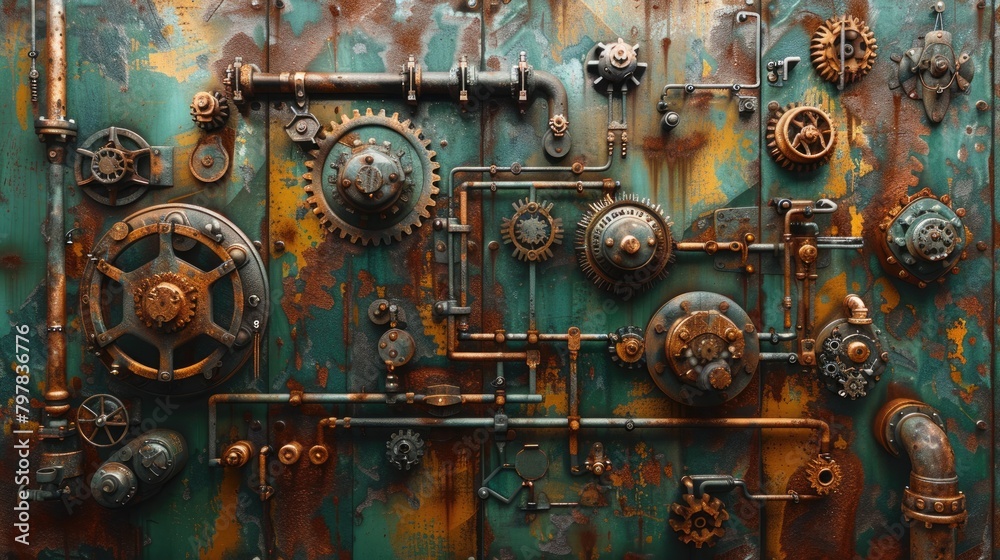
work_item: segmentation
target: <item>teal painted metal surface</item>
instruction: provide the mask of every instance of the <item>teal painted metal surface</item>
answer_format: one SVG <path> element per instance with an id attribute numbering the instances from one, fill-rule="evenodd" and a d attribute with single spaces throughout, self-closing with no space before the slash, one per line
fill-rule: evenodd
<path id="1" fill-rule="evenodd" d="M 190 444 L 188 466 L 158 496 L 126 510 L 106 511 L 82 493 L 68 511 L 58 503 L 31 503 L 31 545 L 16 543 L 11 529 L 0 546 L 14 558 L 907 558 L 909 533 L 899 509 L 910 464 L 890 456 L 871 436 L 875 413 L 889 398 L 917 398 L 940 410 L 958 464 L 959 487 L 968 497 L 969 521 L 957 533 L 958 558 L 988 558 L 996 553 L 993 390 L 995 306 L 993 49 L 995 7 L 965 0 L 948 4 L 944 23 L 977 67 L 970 93 L 954 97 L 942 123 L 930 125 L 920 103 L 887 88 L 897 69 L 890 59 L 935 25 L 930 10 L 888 2 L 631 2 L 263 2 L 176 3 L 68 2 L 69 110 L 83 138 L 110 125 L 136 130 L 152 145 L 175 146 L 174 187 L 154 189 L 132 205 L 110 208 L 95 203 L 67 178 L 67 224 L 76 229 L 67 247 L 69 384 L 74 406 L 91 394 L 113 393 L 127 402 L 139 433 L 160 427 L 178 430 Z M 601 189 L 537 190 L 566 230 L 551 258 L 535 265 L 514 258 L 500 228 L 530 189 L 457 189 L 462 181 L 601 180 L 619 181 L 621 190 L 663 206 L 675 241 L 704 242 L 715 238 L 716 209 L 754 207 L 749 219 L 760 243 L 780 243 L 782 231 L 769 199 L 834 200 L 839 211 L 815 218 L 823 235 L 864 236 L 865 249 L 830 252 L 810 298 L 817 328 L 838 317 L 847 293 L 863 296 L 889 356 L 888 367 L 864 399 L 846 400 L 827 390 L 820 376 L 799 365 L 764 363 L 744 392 L 722 405 L 703 409 L 675 403 L 659 391 L 645 368 L 626 370 L 613 363 L 605 342 L 583 341 L 578 358 L 581 418 L 810 417 L 831 424 L 833 455 L 845 475 L 837 490 L 817 501 L 760 503 L 721 493 L 730 516 L 715 547 L 698 549 L 679 541 L 668 523 L 685 475 L 720 474 L 743 478 L 754 493 L 810 493 L 804 466 L 817 452 L 817 434 L 801 430 L 581 429 L 580 459 L 601 441 L 613 468 L 602 475 L 572 475 L 568 429 L 570 355 L 565 341 L 460 342 L 460 349 L 541 350 L 536 382 L 541 404 L 507 404 L 509 417 L 562 419 L 559 429 L 517 428 L 502 452 L 495 443 L 493 405 L 465 404 L 460 418 L 486 418 L 488 428 L 417 428 L 427 445 L 421 464 L 400 472 L 384 456 L 393 427 L 321 427 L 322 418 L 427 418 L 427 406 L 373 404 L 217 404 L 216 456 L 209 456 L 208 395 L 182 398 L 140 394 L 117 382 L 86 347 L 79 315 L 79 282 L 91 247 L 119 220 L 150 205 L 174 202 L 200 205 L 226 216 L 255 241 L 269 272 L 271 312 L 256 377 L 252 358 L 218 393 L 382 393 L 387 373 L 376 352 L 385 327 L 368 320 L 368 306 L 381 297 L 399 304 L 416 343 L 415 358 L 399 373 L 404 390 L 423 395 L 433 385 L 456 384 L 464 394 L 493 393 L 492 381 L 502 373 L 509 396 L 528 392 L 531 375 L 524 359 L 504 362 L 448 360 L 446 322 L 432 310 L 449 295 L 449 271 L 436 244 L 449 240 L 432 220 L 459 216 L 458 191 L 468 192 L 469 333 L 527 333 L 533 307 L 540 333 L 609 333 L 630 324 L 644 328 L 660 305 L 688 291 L 716 291 L 745 308 L 758 331 L 783 330 L 781 260 L 751 252 L 752 273 L 728 270 L 731 257 L 679 251 L 667 277 L 642 293 L 613 294 L 597 287 L 578 267 L 576 228 Z M 509 72 L 523 51 L 536 70 L 551 73 L 567 87 L 573 150 L 558 162 L 541 151 L 549 116 L 545 100 L 535 99 L 522 112 L 506 92 L 472 91 L 464 111 L 451 99 L 423 97 L 412 107 L 396 91 L 368 96 L 309 95 L 309 109 L 324 126 L 370 108 L 413 121 L 436 152 L 441 190 L 431 217 L 411 234 L 388 245 L 363 246 L 324 231 L 305 198 L 312 154 L 290 140 L 284 129 L 293 116 L 291 94 L 261 96 L 234 110 L 222 134 L 232 149 L 232 171 L 216 185 L 196 182 L 186 164 L 202 134 L 188 118 L 194 92 L 221 89 L 224 70 L 238 56 L 268 72 L 396 72 L 412 53 L 423 72 L 451 72 L 463 54 L 478 71 Z M 43 403 L 45 310 L 43 238 L 45 154 L 31 127 L 40 109 L 27 100 L 28 2 L 16 0 L 3 6 L 2 108 L 0 275 L 6 320 L 0 326 L 5 414 L 14 413 L 16 325 L 30 326 L 32 419 L 37 423 Z M 886 275 L 875 253 L 873 231 L 899 198 L 925 188 L 951 198 L 973 236 L 959 270 L 941 285 L 919 288 Z M 768 156 L 766 135 L 770 102 L 816 105 L 831 115 L 838 143 L 830 163 L 807 175 L 785 171 Z M 840 92 L 809 67 L 809 39 L 822 20 L 846 13 L 862 18 L 876 32 L 880 54 L 870 74 Z M 607 98 L 585 66 L 596 44 L 620 38 L 639 47 L 646 74 L 627 94 L 627 158 L 618 139 L 608 156 Z M 664 133 L 656 107 L 665 83 L 753 82 L 755 25 L 735 20 L 743 8 L 762 14 L 762 63 L 802 56 L 783 88 L 760 84 L 756 112 L 743 114 L 727 91 L 670 92 L 665 99 L 682 118 L 678 127 Z M 548 472 L 533 484 L 537 496 L 581 505 L 533 512 L 520 509 L 526 488 L 509 504 L 476 494 L 494 468 L 514 460 L 524 444 L 538 444 L 548 458 Z M 275 449 L 297 441 L 305 454 L 323 437 L 331 455 L 325 463 L 265 461 L 271 499 L 261 500 L 256 455 L 241 469 L 209 466 L 227 444 L 243 439 Z M 9 451 L 18 439 L 7 429 L 0 469 L 0 519 L 12 527 L 17 465 Z M 509 173 L 450 172 L 460 166 L 604 166 L 607 170 Z M 505 468 L 488 485 L 504 497 L 518 491 L 522 478 Z M 111 453 L 84 444 L 86 480 Z M 796 352 L 795 342 L 764 343 L 764 352 Z M 32 471 L 45 444 L 33 438 Z"/>

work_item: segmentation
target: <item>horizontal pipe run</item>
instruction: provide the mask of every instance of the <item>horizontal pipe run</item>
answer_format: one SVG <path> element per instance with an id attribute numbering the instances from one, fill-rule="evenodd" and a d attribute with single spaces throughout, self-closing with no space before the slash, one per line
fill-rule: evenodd
<path id="1" fill-rule="evenodd" d="M 214 466 L 220 462 L 216 455 L 217 409 L 216 405 L 220 403 L 239 404 L 289 404 L 295 396 L 297 406 L 303 404 L 422 404 L 429 398 L 425 395 L 404 393 L 397 394 L 375 393 L 305 393 L 293 395 L 288 393 L 260 394 L 253 393 L 244 393 L 240 394 L 218 394 L 211 396 L 208 403 L 209 439 L 209 455 Z M 505 394 L 505 404 L 534 404 L 541 403 L 543 399 L 542 395 L 534 394 Z M 496 395 L 489 394 L 461 394 L 461 404 L 496 404 Z"/>
<path id="2" fill-rule="evenodd" d="M 459 333 L 459 340 L 466 341 L 497 341 L 497 334 L 491 333 Z M 536 335 L 538 341 L 564 341 L 568 340 L 568 335 L 564 333 L 540 333 Z M 608 341 L 610 337 L 607 333 L 583 333 L 579 336 L 581 341 L 599 341 L 604 342 Z M 526 333 L 503 333 L 502 336 L 505 341 L 528 341 L 530 336 Z"/>

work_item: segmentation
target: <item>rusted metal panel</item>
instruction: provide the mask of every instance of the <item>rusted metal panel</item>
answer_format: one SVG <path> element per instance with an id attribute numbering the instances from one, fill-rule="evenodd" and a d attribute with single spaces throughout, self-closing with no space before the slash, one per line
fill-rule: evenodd
<path id="1" fill-rule="evenodd" d="M 0 326 L 6 429 L 0 472 L 4 549 L 13 558 L 904 558 L 941 543 L 958 558 L 991 558 L 996 545 L 993 393 L 994 271 L 995 6 L 971 0 L 916 6 L 888 2 L 582 1 L 487 0 L 383 2 L 68 2 L 63 55 L 39 2 L 40 101 L 30 101 L 30 2 L 3 4 L 2 111 L 0 297 L 9 319 Z M 127 496 L 127 472 L 102 465 L 132 441 L 138 461 L 167 472 L 164 450 L 139 444 L 164 428 L 182 435 L 175 457 L 190 456 L 173 480 L 136 483 L 143 504 L 106 508 L 92 497 Z M 121 418 L 98 410 L 71 426 L 84 399 L 99 394 L 119 398 L 132 420 L 122 440 L 107 447 L 89 424 Z M 953 455 L 957 481 L 926 481 L 924 454 L 895 458 L 895 437 Z M 30 544 L 17 540 L 21 485 L 30 492 Z M 840 24 L 857 64 L 838 89 Z M 35 480 L 37 468 L 64 465 L 66 484 Z M 65 271 L 46 281 L 46 262 L 63 255 Z M 31 440 L 24 480 L 14 445 Z M 66 165 L 50 166 L 48 149 L 66 145 Z M 953 80 L 939 91 L 915 86 L 920 80 Z M 51 82 L 64 55 L 65 92 Z M 120 130 L 133 131 L 159 157 L 152 157 Z M 58 117 L 74 118 L 78 139 L 58 137 L 70 127 Z M 64 211 L 43 185 L 65 193 Z"/>

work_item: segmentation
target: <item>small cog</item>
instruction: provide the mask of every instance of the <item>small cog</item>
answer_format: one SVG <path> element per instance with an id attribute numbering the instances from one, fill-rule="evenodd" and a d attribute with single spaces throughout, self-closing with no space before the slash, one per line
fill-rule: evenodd
<path id="1" fill-rule="evenodd" d="M 511 243 L 514 247 L 513 255 L 520 260 L 541 262 L 550 258 L 553 254 L 551 249 L 553 245 L 562 243 L 563 231 L 562 220 L 552 216 L 551 211 L 554 205 L 547 202 L 529 202 L 525 198 L 513 204 L 515 211 L 511 218 L 504 218 L 501 225 L 501 233 L 505 243 Z"/>
<path id="2" fill-rule="evenodd" d="M 838 393 L 843 397 L 846 396 L 853 400 L 867 395 L 866 391 L 867 381 L 862 373 L 854 368 L 849 368 L 844 371 L 843 377 L 840 381 L 842 388 Z"/>
<path id="3" fill-rule="evenodd" d="M 341 115 L 341 123 L 331 122 L 331 129 L 320 134 L 317 140 L 318 149 L 309 152 L 313 159 L 306 161 L 307 201 L 325 228 L 354 243 L 371 244 L 390 243 L 412 233 L 429 216 L 439 190 L 437 186 L 439 164 L 433 160 L 435 152 L 429 149 L 430 141 L 407 120 L 401 121 L 397 112 L 388 117 L 383 109 L 375 114 L 369 107 L 363 115 L 355 109 L 352 116 Z"/>
<path id="4" fill-rule="evenodd" d="M 421 458 L 424 454 L 424 443 L 419 433 L 414 432 L 410 429 L 401 430 L 391 436 L 390 440 L 386 442 L 386 456 L 390 463 L 400 470 L 409 470 L 420 462 Z"/>
<path id="5" fill-rule="evenodd" d="M 876 51 L 878 47 L 873 33 L 865 23 L 856 17 L 846 15 L 829 19 L 817 29 L 812 38 L 810 46 L 811 61 L 822 78 L 830 82 L 839 82 L 842 70 L 845 84 L 853 83 L 868 73 L 872 67 L 877 56 Z M 841 69 L 841 57 L 842 53 L 844 63 Z"/>
<path id="6" fill-rule="evenodd" d="M 627 326 L 620 328 L 610 336 L 609 345 L 609 350 L 615 363 L 627 369 L 643 368 L 645 364 L 645 346 L 642 328 L 635 326 Z"/>
<path id="7" fill-rule="evenodd" d="M 725 530 L 722 526 L 724 521 L 729 520 L 729 515 L 725 510 L 723 502 L 717 498 L 712 498 L 706 493 L 698 498 L 691 494 L 682 495 L 685 504 L 673 503 L 670 508 L 672 513 L 681 519 L 668 519 L 671 528 L 678 534 L 678 539 L 687 544 L 694 544 L 696 548 L 700 548 L 707 543 L 709 547 L 714 546 L 717 539 L 725 536 Z"/>
<path id="8" fill-rule="evenodd" d="M 842 481 L 842 472 L 840 466 L 832 459 L 820 456 L 813 459 L 807 464 L 806 471 L 806 475 L 811 487 L 820 495 L 825 495 L 836 489 Z"/>

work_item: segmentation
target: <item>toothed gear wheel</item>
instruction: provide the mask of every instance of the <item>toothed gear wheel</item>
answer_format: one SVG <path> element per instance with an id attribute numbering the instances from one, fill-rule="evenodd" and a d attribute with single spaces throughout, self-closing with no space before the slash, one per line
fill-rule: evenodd
<path id="1" fill-rule="evenodd" d="M 707 543 L 709 547 L 713 547 L 717 539 L 725 536 L 725 529 L 722 528 L 723 522 L 729 519 L 729 515 L 725 510 L 723 501 L 712 497 L 705 493 L 699 499 L 691 494 L 683 495 L 684 504 L 676 503 L 672 504 L 670 509 L 673 514 L 679 516 L 680 520 L 671 518 L 668 522 L 673 530 L 679 533 L 678 539 L 687 544 L 694 544 L 696 548 L 700 548 Z"/>
<path id="2" fill-rule="evenodd" d="M 561 244 L 563 235 L 562 219 L 551 216 L 552 203 L 542 202 L 529 202 L 525 198 L 513 204 L 515 212 L 510 218 L 504 218 L 501 227 L 501 233 L 505 243 L 511 243 L 514 247 L 513 255 L 520 260 L 541 262 L 548 259 L 553 255 L 551 247 L 556 244 Z"/>
<path id="3" fill-rule="evenodd" d="M 813 171 L 831 159 L 837 139 L 831 117 L 819 107 L 803 106 L 793 103 L 784 108 L 777 107 L 768 120 L 766 137 L 768 150 L 775 162 L 787 169 L 797 172 Z"/>
<path id="4" fill-rule="evenodd" d="M 668 274 L 667 265 L 673 261 L 673 243 L 670 230 L 672 224 L 662 213 L 660 206 L 630 194 L 613 198 L 608 196 L 592 204 L 578 224 L 576 239 L 580 267 L 588 277 L 600 287 L 627 297 L 647 289 Z"/>
<path id="5" fill-rule="evenodd" d="M 222 127 L 230 115 L 230 111 L 228 99 L 220 92 L 217 91 L 211 92 L 202 91 L 195 94 L 190 105 L 190 112 L 192 119 L 198 127 L 207 130 L 214 130 Z"/>
<path id="6" fill-rule="evenodd" d="M 435 204 L 434 197 L 439 191 L 437 185 L 439 164 L 434 161 L 435 152 L 429 149 L 430 141 L 424 138 L 420 129 L 415 129 L 409 120 L 400 121 L 397 112 L 388 117 L 383 109 L 377 113 L 368 108 L 364 115 L 355 109 L 352 116 L 342 115 L 340 123 L 332 122 L 331 128 L 317 139 L 318 149 L 310 152 L 312 159 L 306 162 L 307 200 L 325 228 L 354 243 L 371 244 L 390 243 L 412 233 L 430 214 L 430 210 Z"/>
<path id="7" fill-rule="evenodd" d="M 858 80 L 869 72 L 873 65 L 877 56 L 876 51 L 878 47 L 873 33 L 865 23 L 857 17 L 847 15 L 829 19 L 817 29 L 812 38 L 810 46 L 811 60 L 819 75 L 826 81 L 839 83 L 841 70 L 841 51 L 843 48 L 843 70 L 844 84 L 849 84 Z"/>
<path id="8" fill-rule="evenodd" d="M 645 366 L 645 345 L 642 328 L 635 326 L 628 326 L 620 328 L 610 336 L 608 348 L 614 362 L 627 369 L 635 369 Z"/>
<path id="9" fill-rule="evenodd" d="M 848 397 L 853 400 L 867 395 L 866 389 L 867 381 L 862 373 L 852 368 L 843 372 L 843 376 L 840 382 L 842 389 L 838 392 L 842 396 Z"/>
<path id="10" fill-rule="evenodd" d="M 136 316 L 148 327 L 154 327 L 164 333 L 176 332 L 187 325 L 194 316 L 197 304 L 198 290 L 183 277 L 171 272 L 153 275 L 140 281 L 133 291 Z"/>
<path id="11" fill-rule="evenodd" d="M 883 351 L 879 339 L 880 331 L 869 324 L 850 324 L 847 319 L 837 319 L 822 328 L 817 336 L 821 350 L 817 355 L 820 374 L 828 389 L 845 398 L 855 399 L 865 397 L 869 388 L 879 381 L 888 357 Z"/>
<path id="12" fill-rule="evenodd" d="M 820 495 L 825 495 L 836 489 L 842 481 L 842 472 L 840 466 L 832 459 L 821 456 L 813 459 L 807 464 L 806 471 L 806 476 L 812 488 Z"/>
<path id="13" fill-rule="evenodd" d="M 386 444 L 386 456 L 390 463 L 400 470 L 409 470 L 420 462 L 421 458 L 424 454 L 424 444 L 419 433 L 414 432 L 410 429 L 406 429 L 393 434 L 390 439 Z"/>

